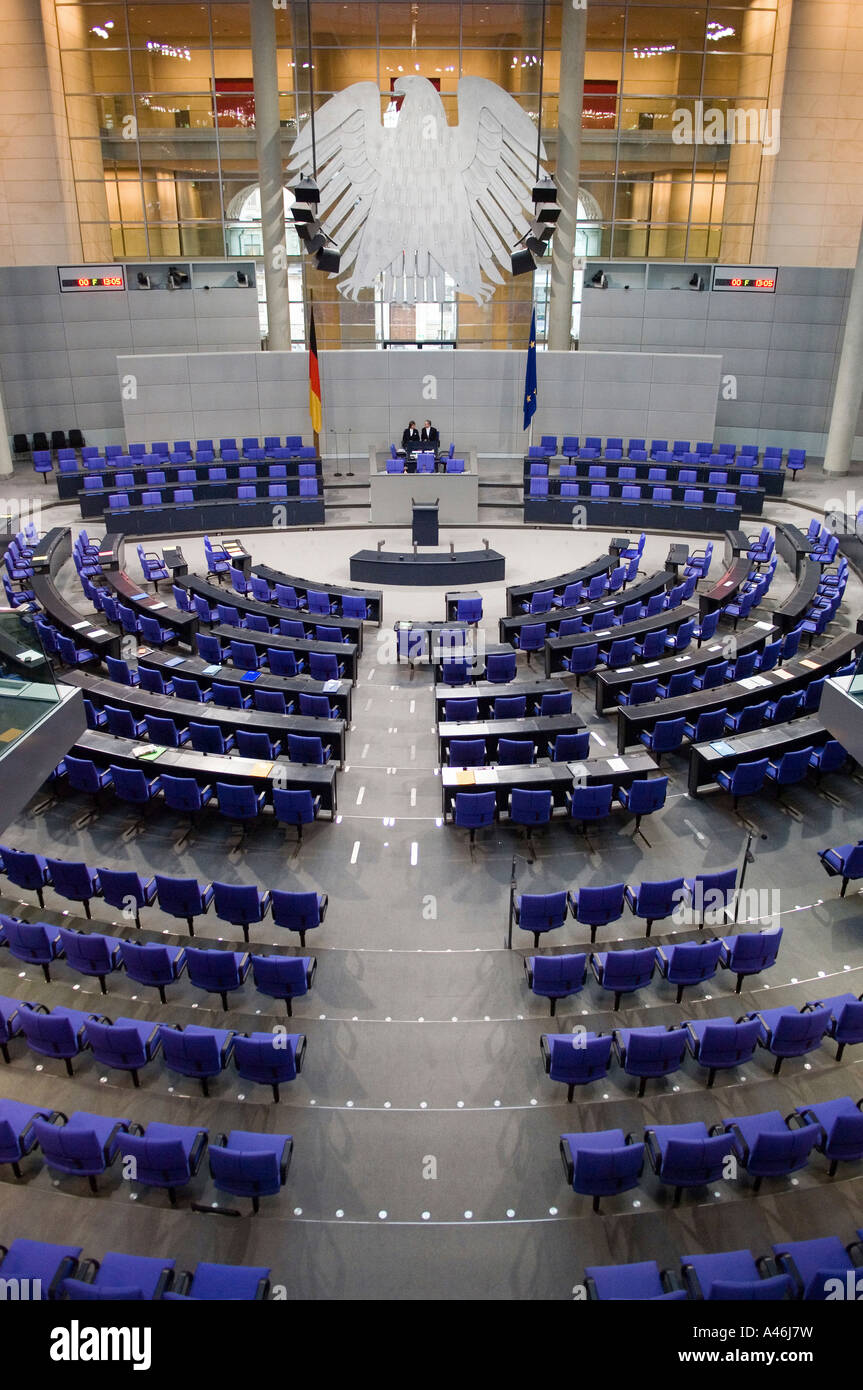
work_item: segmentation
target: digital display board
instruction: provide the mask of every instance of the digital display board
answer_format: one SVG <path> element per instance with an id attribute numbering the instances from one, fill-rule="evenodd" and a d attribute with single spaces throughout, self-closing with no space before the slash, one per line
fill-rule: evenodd
<path id="1" fill-rule="evenodd" d="M 61 292 L 80 292 L 122 290 L 126 288 L 123 266 L 74 266 L 58 267 Z"/>
<path id="2" fill-rule="evenodd" d="M 769 293 L 775 292 L 777 277 L 777 268 L 726 266 L 714 266 L 712 287 L 714 291 L 735 291 Z"/>

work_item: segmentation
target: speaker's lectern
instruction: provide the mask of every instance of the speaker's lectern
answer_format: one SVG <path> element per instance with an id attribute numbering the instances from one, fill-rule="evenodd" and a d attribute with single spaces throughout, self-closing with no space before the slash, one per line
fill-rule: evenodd
<path id="1" fill-rule="evenodd" d="M 437 546 L 439 541 L 439 532 L 438 501 L 434 503 L 424 504 L 412 503 L 412 541 L 414 545 Z"/>

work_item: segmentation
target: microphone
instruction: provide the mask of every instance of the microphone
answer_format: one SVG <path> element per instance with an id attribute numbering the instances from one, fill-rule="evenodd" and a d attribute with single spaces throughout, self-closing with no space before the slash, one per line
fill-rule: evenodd
<path id="1" fill-rule="evenodd" d="M 341 477 L 340 465 L 339 442 L 338 433 L 334 427 L 330 427 L 330 431 L 335 437 L 336 461 L 336 469 L 334 475 L 336 477 Z"/>
<path id="2" fill-rule="evenodd" d="M 347 464 L 347 477 L 353 477 L 354 475 L 351 466 L 351 443 L 352 427 L 348 427 L 348 441 Z"/>

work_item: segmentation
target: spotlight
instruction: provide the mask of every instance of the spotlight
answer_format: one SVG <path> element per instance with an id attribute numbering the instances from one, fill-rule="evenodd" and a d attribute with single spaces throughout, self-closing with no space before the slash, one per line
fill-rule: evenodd
<path id="1" fill-rule="evenodd" d="M 606 289 L 608 286 L 608 282 L 607 277 L 603 271 L 599 270 L 591 277 L 590 285 L 597 288 Z"/>
<path id="2" fill-rule="evenodd" d="M 167 276 L 167 284 L 169 289 L 175 289 L 188 282 L 189 278 L 187 273 L 173 266 L 169 268 Z"/>
<path id="3" fill-rule="evenodd" d="M 291 208 L 291 213 L 295 224 L 297 225 L 298 229 L 303 225 L 315 220 L 315 214 L 312 207 L 304 204 L 295 203 Z"/>
<path id="4" fill-rule="evenodd" d="M 339 272 L 340 266 L 340 254 L 335 248 L 325 248 L 318 251 L 315 256 L 317 268 L 321 271 L 334 274 Z"/>
<path id="5" fill-rule="evenodd" d="M 316 181 L 310 178 L 302 178 L 292 190 L 295 198 L 298 203 L 303 203 L 317 205 L 320 201 L 320 191 Z"/>
<path id="6" fill-rule="evenodd" d="M 703 277 L 696 272 L 693 274 L 688 283 L 690 288 L 700 291 L 704 289 L 705 285 Z"/>
<path id="7" fill-rule="evenodd" d="M 312 220 L 300 223 L 296 228 L 297 233 L 301 241 L 307 244 L 316 237 L 322 234 L 322 228 L 320 223 L 316 220 Z"/>
<path id="8" fill-rule="evenodd" d="M 548 178 L 543 180 L 539 180 L 533 188 L 532 193 L 532 199 L 535 204 L 546 203 L 555 203 L 557 200 L 557 191 L 554 179 Z"/>
<path id="9" fill-rule="evenodd" d="M 513 250 L 511 254 L 511 272 L 514 277 L 526 273 L 532 273 L 536 268 L 536 262 L 530 250 L 523 248 Z"/>
<path id="10" fill-rule="evenodd" d="M 148 290 L 151 288 L 151 284 L 149 276 L 143 272 L 138 272 L 136 277 L 138 286 L 139 288 Z"/>
<path id="11" fill-rule="evenodd" d="M 250 282 L 248 274 L 237 270 L 236 275 L 237 282 L 240 287 L 249 287 Z"/>
<path id="12" fill-rule="evenodd" d="M 539 222 L 555 225 L 561 214 L 561 208 L 556 204 L 540 204 L 536 210 L 536 217 Z"/>
<path id="13" fill-rule="evenodd" d="M 323 232 L 319 230 L 314 236 L 310 237 L 306 241 L 306 251 L 311 255 L 315 255 L 325 248 L 327 240 Z"/>

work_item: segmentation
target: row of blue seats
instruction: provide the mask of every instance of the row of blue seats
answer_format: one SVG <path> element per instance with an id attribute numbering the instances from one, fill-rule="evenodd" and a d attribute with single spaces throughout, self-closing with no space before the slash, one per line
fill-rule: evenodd
<path id="1" fill-rule="evenodd" d="M 659 1267 L 655 1260 L 615 1266 L 589 1266 L 585 1268 L 584 1289 L 587 1301 L 626 1300 L 630 1301 L 735 1300 L 764 1301 L 845 1299 L 859 1297 L 857 1270 L 863 1262 L 863 1230 L 857 1230 L 858 1241 L 846 1246 L 835 1236 L 795 1241 L 784 1240 L 772 1245 L 772 1256 L 754 1256 L 749 1249 L 680 1256 L 680 1273 Z"/>
<path id="2" fill-rule="evenodd" d="M 623 502 L 635 503 L 642 500 L 651 501 L 659 505 L 671 504 L 673 498 L 672 487 L 649 483 L 640 484 L 628 483 L 622 486 L 619 493 L 612 494 L 610 482 L 561 482 L 559 490 L 560 497 L 579 498 L 602 502 L 617 497 Z M 682 500 L 684 506 L 700 507 L 707 501 L 719 506 L 732 507 L 742 505 L 735 490 L 717 490 L 714 497 L 705 497 L 705 489 L 686 486 Z M 541 499 L 559 494 L 551 492 L 548 478 L 532 477 L 530 481 L 528 494 L 531 499 Z"/>
<path id="3" fill-rule="evenodd" d="M 87 727 L 94 730 L 105 728 L 116 737 L 146 739 L 155 744 L 176 749 L 187 745 L 197 751 L 224 754 L 236 750 L 240 757 L 271 760 L 283 755 L 283 744 L 281 739 L 271 737 L 267 732 L 238 729 L 232 734 L 225 734 L 218 725 L 191 720 L 187 723 L 180 722 L 169 716 L 145 715 L 143 720 L 135 719 L 130 711 L 114 707 L 107 703 L 98 706 L 85 696 L 84 703 Z M 318 736 L 289 733 L 286 740 L 288 761 L 306 765 L 323 765 L 330 760 L 332 750 Z M 111 782 L 120 795 L 129 800 L 140 800 L 141 781 L 136 775 L 141 769 L 127 769 L 111 764 Z M 163 788 L 159 786 L 152 789 L 153 797 Z M 143 800 L 153 799 L 148 795 Z"/>
<path id="4" fill-rule="evenodd" d="M 266 579 L 253 575 L 247 579 L 242 571 L 228 562 L 227 567 L 233 589 L 242 596 L 281 607 L 327 617 L 336 615 L 357 620 L 367 620 L 369 616 L 367 600 L 360 595 L 344 594 L 332 599 L 327 591 L 308 588 L 304 598 L 298 596 L 295 586 L 277 582 L 272 587 Z M 207 558 L 216 558 L 211 546 Z M 222 566 L 217 573 L 224 573 L 226 568 Z M 174 593 L 184 592 L 175 587 Z M 247 614 L 246 625 L 253 626 L 248 620 Z M 190 596 L 186 594 L 187 604 Z M 178 599 L 178 606 L 183 606 Z M 211 569 L 207 573 L 216 572 Z"/>
<path id="5" fill-rule="evenodd" d="M 91 1049 L 99 1065 L 129 1072 L 136 1088 L 140 1085 L 139 1071 L 154 1061 L 163 1048 L 167 1068 L 200 1081 L 206 1095 L 208 1080 L 224 1071 L 232 1059 L 238 1074 L 247 1080 L 272 1087 L 275 1102 L 279 1101 L 281 1085 L 294 1080 L 302 1067 L 306 1044 L 305 1035 L 287 1034 L 283 1029 L 247 1034 L 231 1030 L 204 1028 L 194 1024 L 170 1026 L 147 1020 L 119 1017 L 113 1021 L 95 1012 L 56 1006 L 50 1011 L 42 1004 L 3 998 L 3 1027 L 11 1039 L 22 1033 L 29 1049 L 39 1055 L 63 1061 L 69 1076 L 73 1076 L 72 1059 Z"/>
<path id="6" fill-rule="evenodd" d="M 269 464 L 264 472 L 257 464 L 240 466 L 236 476 L 240 482 L 257 480 L 267 478 L 275 482 L 287 480 L 287 466 L 283 464 Z M 192 485 L 209 481 L 227 481 L 227 470 L 222 467 L 210 467 L 204 479 L 196 469 L 179 467 L 176 483 Z M 116 471 L 112 486 L 119 488 L 137 488 L 143 485 L 136 480 L 134 473 Z M 146 471 L 145 486 L 161 486 L 167 483 L 166 473 L 162 468 Z M 98 472 L 84 477 L 83 486 L 85 492 L 105 490 L 105 483 Z M 300 479 L 316 477 L 316 465 L 312 463 L 299 463 L 296 476 Z M 64 469 L 61 465 L 60 472 L 78 471 L 72 467 Z"/>
<path id="7" fill-rule="evenodd" d="M 217 602 L 214 608 L 204 595 L 190 595 L 182 588 L 174 585 L 174 592 L 181 610 L 197 614 L 201 622 L 209 625 L 218 624 L 273 635 L 291 636 L 303 640 L 310 636 L 304 623 L 316 615 L 312 611 L 306 620 L 300 619 L 278 618 L 274 612 L 272 622 L 266 614 L 240 612 L 234 604 Z M 344 643 L 350 643 L 351 639 L 337 623 L 315 623 L 313 640 Z M 115 604 L 107 598 L 103 601 L 103 611 L 110 617 Z M 255 662 L 256 658 L 250 664 L 254 667 Z"/>
<path id="8" fill-rule="evenodd" d="M 527 466 L 529 479 L 543 479 L 555 481 L 597 480 L 635 481 L 639 477 L 635 462 L 628 464 L 606 455 L 603 462 L 594 462 L 600 452 L 593 449 L 579 449 L 577 457 L 588 464 L 586 471 L 575 463 L 561 463 L 555 474 L 547 458 L 531 460 Z M 717 458 L 718 468 L 710 467 L 714 460 L 687 454 L 680 462 L 662 455 L 663 462 L 649 465 L 645 481 L 649 483 L 696 484 L 698 480 L 698 467 L 709 467 L 707 486 L 725 485 L 729 484 L 728 461 Z M 753 471 L 741 472 L 731 485 L 748 490 L 759 488 L 761 474 L 777 470 L 767 467 Z M 735 466 L 746 469 L 747 463 L 743 460 Z M 669 465 L 674 469 L 669 479 Z M 691 463 L 694 467 L 683 466 Z"/>
<path id="9" fill-rule="evenodd" d="M 143 443 L 132 443 L 127 446 L 107 444 L 101 452 L 96 446 L 88 446 L 59 448 L 56 452 L 59 461 L 77 458 L 79 454 L 83 461 L 102 459 L 110 463 L 119 457 L 129 457 L 136 460 L 143 459 L 149 454 L 159 457 L 168 457 L 172 452 L 190 458 L 200 452 L 212 454 L 216 452 L 259 449 L 262 443 L 258 437 L 243 437 L 238 444 L 237 437 L 226 437 L 219 440 L 218 447 L 213 439 L 198 439 L 193 446 L 191 440 L 174 441 L 173 446 L 167 441 L 154 441 L 148 446 Z M 304 450 L 308 452 L 310 446 L 303 446 L 302 435 L 284 436 L 284 446 L 281 436 L 264 436 L 263 449 L 268 450 L 284 447 L 293 457 L 301 456 L 297 451 Z"/>
<path id="10" fill-rule="evenodd" d="M 849 882 L 863 877 L 863 839 L 857 842 L 826 848 L 819 852 L 820 863 L 830 877 L 837 876 L 842 879 L 840 897 L 844 897 Z"/>
<path id="11" fill-rule="evenodd" d="M 535 894 L 511 894 L 511 919 L 524 930 L 533 933 L 533 946 L 538 947 L 540 935 L 563 927 L 569 915 L 580 924 L 590 926 L 592 944 L 598 927 L 619 922 L 627 905 L 634 917 L 646 921 L 645 936 L 649 936 L 654 921 L 663 921 L 676 914 L 687 920 L 699 917 L 703 922 L 706 913 L 718 914 L 716 920 L 722 921 L 737 902 L 737 869 L 709 871 L 689 877 L 679 877 L 658 881 L 643 881 L 639 885 L 622 882 Z M 777 937 L 763 939 L 774 943 L 773 963 L 781 935 L 780 929 Z"/>
<path id="12" fill-rule="evenodd" d="M 243 660 L 236 664 L 243 670 L 254 670 L 267 666 L 273 675 L 291 677 L 305 670 L 305 657 L 289 648 L 267 648 L 257 654 L 255 662 L 251 666 Z M 308 653 L 309 676 L 316 681 L 337 681 L 345 677 L 345 666 L 334 653 L 312 651 Z M 212 665 L 220 665 L 230 656 L 233 639 L 225 643 L 216 635 L 197 632 L 195 638 L 197 655 Z"/>
<path id="13" fill-rule="evenodd" d="M 168 505 L 192 506 L 196 500 L 194 487 L 173 490 L 171 497 L 164 498 L 160 490 L 145 491 L 141 494 L 140 505 L 144 508 Z M 119 513 L 129 509 L 133 505 L 127 492 L 109 493 L 108 504 L 111 513 Z M 317 478 L 301 478 L 299 482 L 299 499 L 316 498 L 321 494 Z M 255 485 L 238 485 L 235 498 L 240 504 L 254 502 L 258 497 Z M 271 483 L 268 487 L 267 495 L 270 499 L 279 500 L 288 499 L 288 485 L 281 483 Z"/>
<path id="14" fill-rule="evenodd" d="M 863 1001 L 850 993 L 805 1003 L 799 1010 L 790 1006 L 750 1012 L 735 1020 L 730 1016 L 615 1031 L 613 1035 L 578 1029 L 571 1033 L 542 1035 L 541 1049 L 545 1070 L 551 1079 L 567 1086 L 567 1099 L 571 1102 L 575 1088 L 608 1075 L 613 1042 L 619 1063 L 628 1074 L 641 1078 L 639 1095 L 643 1095 L 647 1079 L 666 1076 L 680 1070 L 687 1052 L 708 1074 L 708 1087 L 712 1086 L 717 1071 L 736 1068 L 751 1060 L 758 1046 L 775 1058 L 773 1074 L 778 1075 L 784 1060 L 809 1055 L 828 1037 L 837 1042 L 837 1062 L 846 1046 L 863 1042 Z M 607 962 L 622 956 L 622 972 L 631 967 L 628 983 L 635 978 L 632 956 L 654 957 L 653 947 L 643 952 L 610 952 L 598 957 L 598 970 L 603 974 Z M 859 1122 L 859 1139 L 863 1158 L 863 1122 Z M 654 967 L 648 958 L 641 976 Z"/>
<path id="15" fill-rule="evenodd" d="M 757 461 L 760 452 L 758 445 L 728 443 L 714 444 L 708 441 L 697 441 L 693 447 L 691 441 L 654 439 L 650 442 L 649 457 L 668 454 L 669 462 L 690 453 L 697 459 L 718 456 L 731 464 L 739 453 L 741 458 Z M 566 457 L 575 457 L 581 448 L 603 452 L 602 436 L 586 436 L 582 442 L 578 435 L 563 436 L 559 452 Z M 542 435 L 539 446 L 530 446 L 527 457 L 554 457 L 558 452 L 557 436 Z M 630 438 L 626 451 L 630 457 L 649 456 L 646 438 Z M 624 451 L 624 437 L 606 437 L 604 451 L 608 456 L 608 451 Z M 777 458 L 781 460 L 785 452 L 782 446 L 766 446 L 763 451 L 763 459 Z M 805 459 L 805 450 L 789 449 L 787 453 L 789 460 Z"/>
<path id="16" fill-rule="evenodd" d="M 82 1259 L 83 1247 L 19 1238 L 8 1246 L 0 1245 L 0 1276 L 10 1287 L 25 1286 L 33 1299 L 84 1301 L 143 1299 L 214 1301 L 266 1301 L 270 1292 L 270 1268 L 199 1262 L 193 1272 L 177 1270 L 175 1258 L 143 1256 L 107 1251 L 101 1259 Z"/>
<path id="17" fill-rule="evenodd" d="M 167 680 L 159 670 L 143 665 L 133 667 L 123 659 L 108 656 L 106 660 L 110 680 L 117 684 L 130 689 L 140 688 L 153 694 L 172 695 L 195 702 L 212 703 L 218 707 L 238 709 L 251 708 L 269 713 L 284 714 L 294 713 L 296 709 L 294 702 L 280 691 L 271 691 L 254 686 L 250 696 L 246 696 L 234 686 L 214 679 L 211 685 L 203 687 L 194 678 L 179 676 L 176 672 Z M 326 718 L 338 718 L 338 709 L 323 695 L 299 692 L 299 713 L 305 717 Z"/>
<path id="18" fill-rule="evenodd" d="M 80 861 L 67 861 L 0 845 L 0 870 L 14 886 L 36 893 L 40 907 L 44 908 L 44 888 L 49 887 L 63 899 L 81 904 L 90 919 L 90 901 L 100 898 L 108 905 L 127 914 L 134 908 L 136 926 L 140 927 L 140 908 L 156 905 L 164 913 L 186 920 L 190 936 L 194 934 L 194 919 L 207 914 L 212 904 L 216 918 L 242 927 L 247 942 L 249 924 L 262 921 L 271 910 L 275 924 L 299 932 L 301 946 L 305 946 L 305 931 L 322 924 L 328 907 L 328 895 L 311 892 L 293 892 L 277 889 L 262 891 L 255 886 L 220 883 L 204 884 L 195 879 L 156 874 L 146 879 L 132 870 L 93 869 Z"/>
<path id="19" fill-rule="evenodd" d="M 106 934 L 76 930 L 42 922 L 29 922 L 0 912 L 0 945 L 6 944 L 15 960 L 40 966 L 48 982 L 52 962 L 63 959 L 73 971 L 99 980 L 102 993 L 107 994 L 106 976 L 125 969 L 130 978 L 143 985 L 157 987 L 163 995 L 166 984 L 177 981 L 187 969 L 192 986 L 220 996 L 224 1011 L 228 1010 L 228 994 L 242 987 L 252 969 L 254 982 L 260 992 L 285 1003 L 291 1017 L 293 1000 L 306 994 L 311 987 L 316 967 L 315 959 L 301 956 L 261 955 L 217 949 L 210 950 L 131 942 Z"/>
<path id="20" fill-rule="evenodd" d="M 640 826 L 641 818 L 663 808 L 667 797 L 668 777 L 635 779 L 629 788 L 605 784 L 594 786 L 575 786 L 566 795 L 566 819 L 580 822 L 584 830 L 588 822 L 610 816 L 615 793 L 621 807 L 636 817 L 636 827 Z M 555 810 L 552 791 L 513 787 L 506 808 L 510 824 L 523 827 L 529 844 L 534 828 L 550 824 Z M 456 793 L 453 802 L 453 824 L 470 831 L 470 844 L 474 843 L 477 829 L 489 827 L 500 818 L 496 792 L 461 792 Z"/>
<path id="21" fill-rule="evenodd" d="M 538 698 L 533 697 L 533 707 L 531 713 L 543 717 L 566 715 L 572 712 L 572 692 L 565 689 L 558 692 L 546 692 Z M 444 717 L 447 722 L 477 721 L 479 717 L 478 699 L 471 697 L 456 697 L 444 700 Z M 527 717 L 527 693 L 519 695 L 498 696 L 493 700 L 492 719 L 511 720 Z"/>
<path id="22" fill-rule="evenodd" d="M 172 1206 L 176 1204 L 176 1189 L 189 1183 L 197 1173 L 209 1145 L 209 1170 L 216 1190 L 251 1199 L 253 1212 L 259 1211 L 261 1196 L 278 1195 L 286 1181 L 294 1143 L 291 1135 L 234 1130 L 218 1136 L 209 1144 L 209 1130 L 150 1121 L 145 1128 L 129 1119 L 77 1111 L 68 1116 L 62 1112 L 24 1102 L 0 1099 L 0 1165 L 9 1164 L 15 1176 L 22 1178 L 21 1163 L 28 1156 L 40 1151 L 48 1169 L 69 1177 L 87 1177 L 91 1191 L 98 1192 L 97 1178 L 109 1170 L 118 1158 L 134 1164 L 134 1181 L 145 1187 L 152 1186 L 167 1189 Z M 165 1027 L 162 1031 L 167 1063 L 173 1033 L 181 1040 L 194 1028 L 182 1031 Z M 243 1039 L 230 1033 L 221 1048 L 231 1050 Z"/>
<path id="23" fill-rule="evenodd" d="M 738 973 L 738 990 L 741 976 L 759 973 L 776 961 L 782 928 L 771 928 L 764 932 L 698 942 L 688 942 L 656 948 L 618 949 L 609 951 L 526 958 L 525 970 L 529 986 L 534 993 L 551 1001 L 550 1014 L 554 1016 L 558 999 L 571 997 L 581 992 L 586 983 L 588 962 L 595 981 L 601 989 L 613 995 L 613 1011 L 618 1011 L 623 996 L 635 993 L 651 983 L 658 967 L 661 976 L 677 986 L 677 1003 L 681 1001 L 683 989 L 713 978 L 720 967 Z"/>
<path id="24" fill-rule="evenodd" d="M 418 454 L 416 458 L 416 473 L 421 474 L 426 473 L 430 474 L 436 471 L 435 462 L 435 454 Z M 385 473 L 392 475 L 405 474 L 405 459 L 401 457 L 397 458 L 390 457 L 386 460 Z M 463 474 L 465 470 L 465 462 L 464 458 L 447 457 L 445 461 L 445 473 L 450 474 Z"/>
<path id="25" fill-rule="evenodd" d="M 832 1101 L 800 1106 L 785 1119 L 779 1110 L 728 1118 L 709 1128 L 703 1121 L 645 1126 L 643 1137 L 620 1129 L 562 1134 L 559 1147 L 567 1180 L 576 1193 L 593 1197 L 593 1211 L 600 1212 L 600 1198 L 631 1190 L 639 1185 L 646 1157 L 659 1182 L 675 1189 L 675 1203 L 685 1188 L 699 1188 L 728 1179 L 728 1159 L 754 1177 L 756 1191 L 765 1177 L 786 1177 L 807 1165 L 813 1148 L 829 1157 L 831 1177 L 840 1161 L 857 1162 L 863 1157 L 863 1107 L 847 1096 Z M 625 1056 L 635 1035 L 623 1030 L 615 1036 L 615 1047 Z"/>

